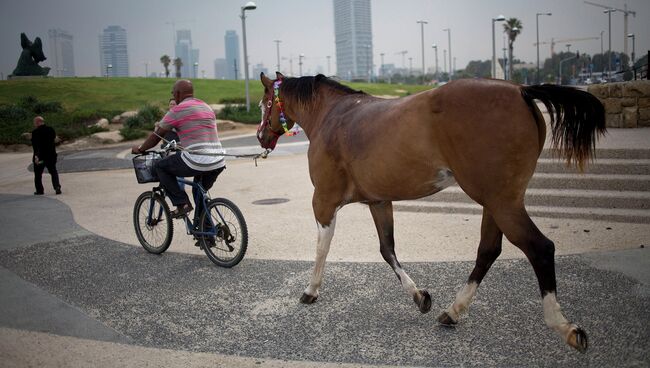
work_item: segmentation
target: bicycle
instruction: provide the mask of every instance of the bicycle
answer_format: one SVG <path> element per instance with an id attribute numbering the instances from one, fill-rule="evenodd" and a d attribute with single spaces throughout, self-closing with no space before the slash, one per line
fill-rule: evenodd
<path id="1" fill-rule="evenodd" d="M 248 235 L 247 224 L 241 211 L 233 202 L 225 198 L 219 198 L 211 199 L 208 192 L 198 183 L 182 178 L 177 178 L 178 181 L 198 189 L 198 198 L 193 198 L 196 204 L 199 200 L 204 205 L 197 224 L 192 222 L 187 214 L 183 218 L 188 235 L 193 235 L 198 245 L 206 254 L 211 261 L 219 266 L 229 268 L 238 264 L 243 258 L 247 249 L 248 241 Z M 143 192 L 136 200 L 133 212 L 133 223 L 138 240 L 145 250 L 151 253 L 160 254 L 168 249 L 172 241 L 174 230 L 171 214 L 164 189 L 160 186 L 156 186 L 149 191 Z M 153 169 L 154 163 L 163 158 L 171 152 L 177 150 L 175 144 L 169 144 L 161 150 L 150 150 L 133 158 L 133 162 L 137 180 L 141 184 L 159 181 Z"/>

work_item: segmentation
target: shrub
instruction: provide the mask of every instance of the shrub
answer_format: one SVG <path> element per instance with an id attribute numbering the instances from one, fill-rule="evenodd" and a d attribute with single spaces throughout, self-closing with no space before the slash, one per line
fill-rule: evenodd
<path id="1" fill-rule="evenodd" d="M 250 112 L 247 112 L 245 106 L 233 105 L 226 105 L 219 114 L 219 119 L 230 120 L 243 123 L 252 124 L 256 124 L 260 122 L 260 110 L 252 106 Z"/>
<path id="2" fill-rule="evenodd" d="M 9 122 L 28 119 L 29 115 L 29 111 L 20 106 L 14 105 L 2 105 L 0 108 L 0 121 L 5 121 Z"/>
<path id="3" fill-rule="evenodd" d="M 219 100 L 219 103 L 224 104 L 244 104 L 246 101 L 246 99 L 242 97 L 231 97 L 229 98 L 223 98 Z"/>
<path id="4" fill-rule="evenodd" d="M 162 118 L 164 114 L 162 110 L 157 106 L 149 104 L 146 104 L 138 110 L 137 117 L 138 115 L 144 124 L 154 123 L 158 121 Z"/>
<path id="5" fill-rule="evenodd" d="M 134 115 L 127 118 L 124 124 L 124 127 L 128 129 L 137 129 L 141 128 L 144 124 L 144 121 L 140 115 L 138 114 L 139 115 Z"/>
<path id="6" fill-rule="evenodd" d="M 127 141 L 131 140 L 140 139 L 146 137 L 148 133 L 146 131 L 136 128 L 130 128 L 125 126 L 121 130 L 120 128 L 120 133 L 126 142 Z"/>

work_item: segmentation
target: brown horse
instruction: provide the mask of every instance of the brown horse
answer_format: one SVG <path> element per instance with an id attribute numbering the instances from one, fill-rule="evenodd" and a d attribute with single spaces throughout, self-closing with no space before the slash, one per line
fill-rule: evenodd
<path id="1" fill-rule="evenodd" d="M 424 314 L 431 309 L 431 296 L 426 290 L 420 289 L 401 267 L 394 250 L 392 201 L 416 199 L 436 193 L 455 181 L 471 198 L 484 208 L 476 263 L 465 286 L 458 293 L 454 301 L 437 319 L 443 325 L 455 325 L 467 309 L 481 281 L 501 251 L 503 235 L 524 252 L 536 273 L 543 300 L 544 319 L 567 343 L 581 352 L 587 349 L 587 335 L 582 329 L 565 318 L 556 299 L 556 281 L 554 263 L 554 243 L 544 236 L 531 220 L 524 206 L 524 195 L 545 142 L 546 123 L 534 100 L 540 100 L 549 111 L 552 139 L 555 149 L 569 164 L 574 163 L 580 168 L 592 156 L 597 135 L 605 133 L 604 107 L 593 95 L 572 88 L 548 85 L 526 87 L 502 81 L 475 79 L 454 81 L 442 87 L 398 99 L 380 99 L 346 87 L 322 75 L 314 77 L 284 78 L 279 72 L 275 81 L 261 73 L 261 81 L 265 88 L 265 95 L 261 103 L 264 118 L 257 132 L 262 148 L 273 149 L 280 135 L 298 121 L 310 140 L 308 155 L 310 176 L 314 187 L 312 205 L 318 229 L 317 255 L 310 282 L 300 300 L 308 305 L 318 299 L 326 257 L 334 231 L 337 210 L 349 203 L 360 202 L 368 205 L 379 235 L 381 255 L 394 271 L 402 285 Z"/>

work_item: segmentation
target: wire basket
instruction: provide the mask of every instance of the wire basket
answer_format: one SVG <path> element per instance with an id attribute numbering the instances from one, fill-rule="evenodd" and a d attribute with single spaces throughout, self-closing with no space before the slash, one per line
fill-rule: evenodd
<path id="1" fill-rule="evenodd" d="M 161 154 L 149 152 L 151 153 L 136 156 L 132 159 L 137 180 L 139 184 L 154 182 L 159 182 L 159 179 L 154 168 L 154 164 L 162 159 Z"/>

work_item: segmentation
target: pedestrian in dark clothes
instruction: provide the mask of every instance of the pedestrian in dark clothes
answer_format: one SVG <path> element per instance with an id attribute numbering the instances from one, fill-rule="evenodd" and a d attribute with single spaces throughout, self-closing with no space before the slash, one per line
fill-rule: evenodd
<path id="1" fill-rule="evenodd" d="M 46 167 L 49 173 L 50 173 L 53 187 L 57 195 L 62 193 L 57 168 L 56 170 L 57 155 L 55 147 L 55 139 L 56 135 L 55 130 L 51 127 L 46 125 L 42 116 L 36 116 L 33 121 L 35 129 L 32 131 L 31 140 L 34 154 L 33 155 L 34 171 L 35 195 L 44 195 L 44 188 L 42 182 L 42 175 Z"/>

